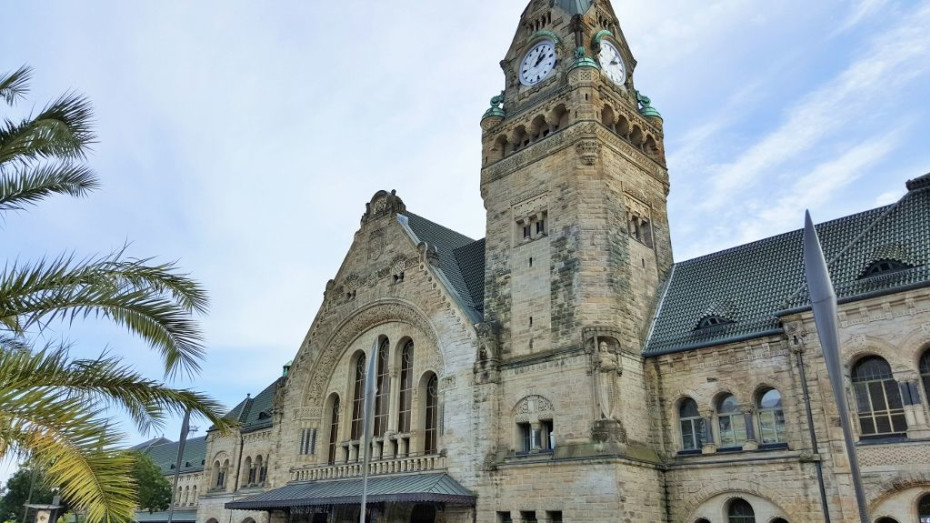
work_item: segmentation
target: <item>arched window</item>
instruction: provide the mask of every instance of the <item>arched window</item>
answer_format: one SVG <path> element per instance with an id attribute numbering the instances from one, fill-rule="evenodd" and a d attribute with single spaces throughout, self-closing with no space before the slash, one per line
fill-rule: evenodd
<path id="1" fill-rule="evenodd" d="M 363 429 L 363 421 L 362 417 L 363 413 L 364 395 L 365 385 L 364 385 L 366 370 L 366 358 L 365 354 L 360 354 L 356 360 L 353 393 L 353 401 L 351 435 L 351 440 L 361 440 Z"/>
<path id="2" fill-rule="evenodd" d="M 883 358 L 872 356 L 859 361 L 852 370 L 852 381 L 862 436 L 876 436 L 902 434 L 907 428 L 899 386 L 893 377 L 890 365 Z"/>
<path id="3" fill-rule="evenodd" d="M 406 342 L 402 351 L 400 381 L 398 430 L 401 434 L 410 432 L 411 424 L 413 379 L 414 342 L 411 340 Z"/>
<path id="4" fill-rule="evenodd" d="M 777 518 L 773 520 L 769 523 L 788 523 L 788 521 L 783 518 Z"/>
<path id="5" fill-rule="evenodd" d="M 376 384 L 377 388 L 375 396 L 374 415 L 374 422 L 373 431 L 375 436 L 384 436 L 388 427 L 388 417 L 390 405 L 389 395 L 390 391 L 389 359 L 389 347 L 390 343 L 388 339 L 384 338 L 380 344 L 377 355 L 377 371 Z"/>
<path id="6" fill-rule="evenodd" d="M 681 404 L 679 411 L 680 424 L 683 450 L 698 450 L 702 448 L 703 444 L 704 421 L 701 417 L 696 402 L 690 398 L 686 398 Z"/>
<path id="7" fill-rule="evenodd" d="M 198 500 L 197 489 L 197 485 L 193 485 L 191 492 L 192 496 L 191 494 L 190 504 L 194 505 L 197 504 Z"/>
<path id="8" fill-rule="evenodd" d="M 922 378 L 926 401 L 930 402 L 930 348 L 923 355 L 920 360 L 919 366 L 920 372 Z"/>
<path id="9" fill-rule="evenodd" d="M 251 457 L 247 457 L 244 463 L 244 468 L 247 472 L 247 477 L 244 483 L 245 485 L 249 485 L 255 483 L 255 467 Z"/>
<path id="10" fill-rule="evenodd" d="M 426 391 L 424 425 L 424 453 L 428 455 L 437 453 L 438 447 L 438 380 L 436 375 L 432 374 L 427 383 L 426 387 Z"/>
<path id="11" fill-rule="evenodd" d="M 178 486 L 177 493 L 175 498 L 174 501 L 175 506 L 178 506 L 182 504 L 183 494 L 183 487 Z"/>
<path id="12" fill-rule="evenodd" d="M 709 523 L 711 522 L 707 519 L 705 518 L 701 518 L 697 520 L 696 519 L 695 523 Z"/>
<path id="13" fill-rule="evenodd" d="M 930 494 L 925 494 L 918 502 L 918 521 L 921 523 L 930 523 Z"/>
<path id="14" fill-rule="evenodd" d="M 262 484 L 265 482 L 267 471 L 267 465 L 261 455 L 258 455 L 255 460 L 254 467 L 256 471 L 256 481 L 258 484 Z"/>
<path id="15" fill-rule="evenodd" d="M 741 410 L 735 397 L 731 395 L 726 395 L 719 400 L 717 412 L 719 444 L 720 448 L 725 448 L 742 447 L 746 440 L 746 427 L 744 414 Z"/>
<path id="16" fill-rule="evenodd" d="M 764 444 L 770 444 L 783 443 L 787 441 L 785 431 L 785 419 L 782 404 L 781 394 L 776 389 L 768 389 L 759 399 L 757 406 L 761 443 Z"/>
<path id="17" fill-rule="evenodd" d="M 878 523 L 899 523 L 898 521 L 893 518 L 889 517 L 882 517 L 875 522 Z"/>
<path id="18" fill-rule="evenodd" d="M 728 509 L 728 523 L 755 523 L 755 517 L 753 508 L 747 501 L 737 498 L 730 503 Z"/>
<path id="19" fill-rule="evenodd" d="M 339 429 L 340 407 L 340 401 L 338 396 L 334 395 L 332 403 L 330 427 L 330 431 L 328 447 L 328 464 L 334 464 L 336 460 L 338 435 Z"/>

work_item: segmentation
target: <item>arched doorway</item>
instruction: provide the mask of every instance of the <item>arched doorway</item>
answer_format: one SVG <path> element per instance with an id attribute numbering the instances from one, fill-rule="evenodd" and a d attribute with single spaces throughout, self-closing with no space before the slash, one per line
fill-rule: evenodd
<path id="1" fill-rule="evenodd" d="M 411 523 L 434 523 L 436 518 L 436 511 L 434 506 L 419 504 L 414 507 L 411 516 Z"/>

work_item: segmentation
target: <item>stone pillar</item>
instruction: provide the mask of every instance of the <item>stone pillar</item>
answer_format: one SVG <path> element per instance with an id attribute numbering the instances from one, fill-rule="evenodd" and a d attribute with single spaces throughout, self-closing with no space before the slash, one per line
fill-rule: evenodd
<path id="1" fill-rule="evenodd" d="M 754 410 L 752 404 L 745 404 L 740 406 L 744 413 L 744 420 L 746 431 L 746 441 L 743 446 L 743 450 L 748 451 L 757 450 L 759 446 L 759 442 L 756 435 L 753 412 Z"/>
<path id="2" fill-rule="evenodd" d="M 348 461 L 351 462 L 357 461 L 359 457 L 359 446 L 355 444 L 350 443 L 348 447 Z"/>
<path id="3" fill-rule="evenodd" d="M 397 443 L 398 450 L 397 451 L 397 456 L 407 456 L 408 452 L 408 440 L 405 438 L 398 438 Z"/>
<path id="4" fill-rule="evenodd" d="M 894 377 L 898 382 L 902 400 L 904 413 L 908 425 L 907 433 L 908 439 L 924 439 L 930 437 L 930 426 L 922 401 L 920 388 L 922 384 L 918 372 L 909 370 L 904 372 L 895 372 Z"/>
<path id="5" fill-rule="evenodd" d="M 713 430 L 712 428 L 714 416 L 714 412 L 711 408 L 702 412 L 703 416 L 703 441 L 702 454 L 711 454 L 716 452 L 716 445 L 713 438 Z"/>
<path id="6" fill-rule="evenodd" d="M 389 402 L 390 403 L 389 410 L 388 428 L 387 433 L 389 433 L 393 430 L 399 430 L 399 398 L 400 394 L 392 389 L 390 389 Z M 398 379 L 398 369 L 393 367 L 392 367 L 389 374 L 389 381 L 392 387 L 399 387 L 400 383 Z M 388 360 L 391 361 L 401 361 L 402 366 L 402 357 L 399 355 L 395 355 Z"/>

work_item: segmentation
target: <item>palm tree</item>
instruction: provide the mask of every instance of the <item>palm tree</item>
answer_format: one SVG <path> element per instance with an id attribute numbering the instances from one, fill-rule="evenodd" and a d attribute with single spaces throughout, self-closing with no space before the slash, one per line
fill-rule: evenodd
<path id="1" fill-rule="evenodd" d="M 31 262 L 9 261 L 0 273 L 0 459 L 9 455 L 29 458 L 58 487 L 71 506 L 85 511 L 90 522 L 129 521 L 135 504 L 135 487 L 130 480 L 133 456 L 119 449 L 122 436 L 105 417 L 112 408 L 125 411 L 142 432 L 161 426 L 168 415 L 190 411 L 204 416 L 223 431 L 230 423 L 219 416 L 221 405 L 204 395 L 187 389 L 177 389 L 143 376 L 106 352 L 93 359 L 71 359 L 68 344 L 44 341 L 44 328 L 51 323 L 92 317 L 108 319 L 142 338 L 151 348 L 161 353 L 167 380 L 180 374 L 197 375 L 203 355 L 203 338 L 194 315 L 206 312 L 206 290 L 171 264 L 153 264 L 150 259 L 131 259 L 121 250 L 110 254 L 80 259 L 68 254 Z M 57 99 L 37 114 L 16 122 L 6 117 L 0 124 L 0 214 L 23 209 L 57 193 L 81 197 L 99 186 L 95 173 L 82 163 L 94 139 L 90 101 L 71 92 Z M 10 105 L 27 95 L 31 69 L 26 67 L 0 75 L 0 98 Z"/>

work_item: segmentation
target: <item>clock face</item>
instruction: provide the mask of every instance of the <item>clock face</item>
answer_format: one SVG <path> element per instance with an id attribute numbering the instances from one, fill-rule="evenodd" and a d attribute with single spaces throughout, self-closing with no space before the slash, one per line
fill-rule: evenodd
<path id="1" fill-rule="evenodd" d="M 626 80 L 626 76 L 625 65 L 622 57 L 616 47 L 611 43 L 605 40 L 600 42 L 600 51 L 598 59 L 602 69 L 611 81 L 618 85 L 623 85 Z"/>
<path id="2" fill-rule="evenodd" d="M 531 86 L 536 84 L 550 76 L 555 67 L 557 59 L 554 42 L 546 40 L 537 43 L 527 54 L 521 63 L 519 76 L 522 84 L 527 86 Z"/>

